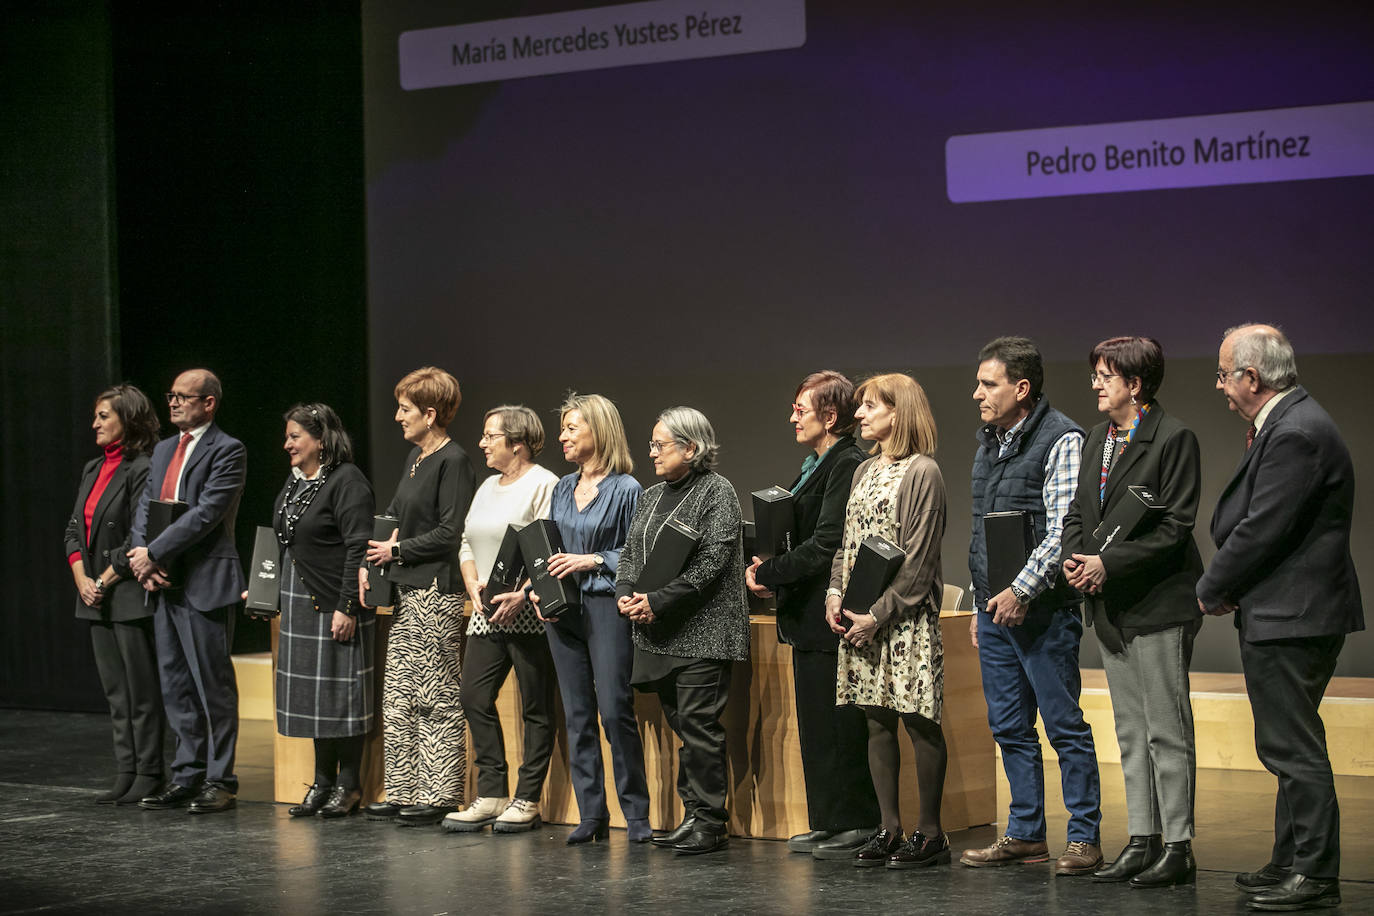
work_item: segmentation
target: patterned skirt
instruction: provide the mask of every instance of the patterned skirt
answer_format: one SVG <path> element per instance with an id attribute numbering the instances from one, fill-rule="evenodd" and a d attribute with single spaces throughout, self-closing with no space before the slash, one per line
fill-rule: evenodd
<path id="1" fill-rule="evenodd" d="M 358 615 L 355 636 L 347 642 L 338 642 L 331 637 L 333 611 L 318 612 L 288 550 L 284 558 L 275 699 L 278 732 L 287 737 L 317 738 L 344 737 L 365 734 L 372 728 L 375 704 L 374 681 L 375 614 L 365 609 Z"/>
<path id="2" fill-rule="evenodd" d="M 848 704 L 886 708 L 901 713 L 916 713 L 937 723 L 941 721 L 943 693 L 943 646 L 938 612 L 927 603 L 916 613 L 897 613 L 878 629 L 870 643 L 858 648 L 840 640 L 837 677 L 837 705 Z"/>

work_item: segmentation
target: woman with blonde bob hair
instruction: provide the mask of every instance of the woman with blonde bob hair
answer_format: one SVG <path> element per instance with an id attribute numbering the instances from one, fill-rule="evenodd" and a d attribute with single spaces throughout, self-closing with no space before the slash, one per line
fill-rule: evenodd
<path id="1" fill-rule="evenodd" d="M 875 443 L 870 458 L 857 467 L 847 507 L 842 543 L 833 563 L 825 613 L 832 630 L 840 637 L 836 704 L 862 707 L 869 723 L 868 761 L 882 820 L 880 828 L 855 854 L 854 865 L 905 868 L 950 864 L 949 842 L 941 827 L 940 811 L 947 756 L 941 725 L 943 654 L 939 617 L 942 591 L 940 547 L 945 528 L 946 494 L 940 469 L 935 462 L 936 428 L 923 387 L 908 375 L 898 373 L 870 377 L 856 391 L 861 437 Z M 891 583 L 871 607 L 843 607 L 843 597 L 863 541 L 876 535 L 902 548 L 906 557 Z M 920 810 L 916 828 L 904 843 L 899 808 L 899 719 L 915 747 Z"/>
<path id="2" fill-rule="evenodd" d="M 406 441 L 413 446 L 403 465 L 402 476 L 386 513 L 399 519 L 387 540 L 369 540 L 366 558 L 370 564 L 390 567 L 390 577 L 396 585 L 396 600 L 387 648 L 382 697 L 385 801 L 368 805 L 364 812 L 372 819 L 396 819 L 400 825 L 434 824 L 463 804 L 466 776 L 466 725 L 460 700 L 461 660 L 464 632 L 464 598 L 459 553 L 465 519 L 475 491 L 475 474 L 465 451 L 446 434 L 462 400 L 458 381 L 445 370 L 428 366 L 409 372 L 395 386 L 396 419 Z M 360 601 L 371 607 L 379 600 L 368 596 L 365 569 L 359 569 Z"/>
<path id="3" fill-rule="evenodd" d="M 622 548 L 642 490 L 632 473 L 633 465 L 621 418 L 614 404 L 604 396 L 569 394 L 560 409 L 560 441 L 565 459 L 579 468 L 559 480 L 552 493 L 550 517 L 558 526 L 565 551 L 549 558 L 548 571 L 559 578 L 575 576 L 581 595 L 581 607 L 545 624 L 561 693 L 570 748 L 571 778 L 580 813 L 580 823 L 565 840 L 569 846 L 607 838 L 609 818 L 597 715 L 605 725 L 619 801 L 630 841 L 647 842 L 651 835 L 648 820 L 649 801 L 642 745 L 636 722 L 630 679 L 633 657 L 630 624 L 616 608 L 616 576 Z"/>

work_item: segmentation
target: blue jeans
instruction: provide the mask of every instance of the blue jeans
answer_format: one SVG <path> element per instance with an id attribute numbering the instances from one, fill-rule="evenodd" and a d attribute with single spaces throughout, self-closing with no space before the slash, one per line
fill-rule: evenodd
<path id="1" fill-rule="evenodd" d="M 990 613 L 978 611 L 978 635 L 981 672 L 990 728 L 999 746 L 1012 797 L 1005 834 L 1026 841 L 1045 841 L 1044 776 L 1040 742 L 1035 727 L 1038 712 L 1049 740 L 1059 758 L 1064 801 L 1070 815 L 1067 840 L 1098 844 L 1100 821 L 1100 779 L 1092 734 L 1080 707 L 1079 645 L 1083 628 L 1075 609 L 1066 609 L 1047 614 L 1030 614 L 1021 626 L 1010 627 L 994 624 Z"/>

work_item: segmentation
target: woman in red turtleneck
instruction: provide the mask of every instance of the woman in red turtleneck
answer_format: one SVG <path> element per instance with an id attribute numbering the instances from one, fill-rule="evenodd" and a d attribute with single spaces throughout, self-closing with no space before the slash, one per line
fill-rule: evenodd
<path id="1" fill-rule="evenodd" d="M 92 426 L 104 454 L 85 465 L 71 518 L 66 529 L 66 551 L 78 596 L 76 617 L 89 620 L 95 660 L 111 712 L 117 775 L 111 790 L 96 798 L 97 803 L 134 804 L 161 786 L 163 769 L 162 745 L 163 717 L 152 624 L 153 605 L 143 603 L 144 592 L 130 572 L 126 555 L 132 518 L 148 474 L 150 453 L 158 438 L 159 424 L 150 400 L 134 386 L 121 384 L 102 392 L 96 400 Z"/>

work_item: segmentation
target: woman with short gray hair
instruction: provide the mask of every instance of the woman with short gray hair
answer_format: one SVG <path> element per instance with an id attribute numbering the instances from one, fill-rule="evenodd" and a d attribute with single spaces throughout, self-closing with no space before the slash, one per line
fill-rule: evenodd
<path id="1" fill-rule="evenodd" d="M 732 662 L 749 659 L 749 628 L 740 537 L 741 513 L 733 485 L 712 470 L 719 450 L 711 422 L 695 408 L 673 407 L 660 414 L 648 447 L 657 475 L 665 480 L 644 492 L 633 517 L 618 568 L 616 593 L 619 611 L 634 624 L 634 660 L 631 681 L 639 689 L 656 693 L 669 723 L 680 739 L 678 791 L 685 809 L 684 821 L 674 830 L 653 838 L 654 844 L 686 855 L 713 852 L 726 846 L 728 816 L 725 808 L 728 779 L 725 731 L 720 721 L 728 698 Z M 639 583 L 649 556 L 670 521 L 682 524 L 700 536 L 679 573 L 667 583 Z"/>

